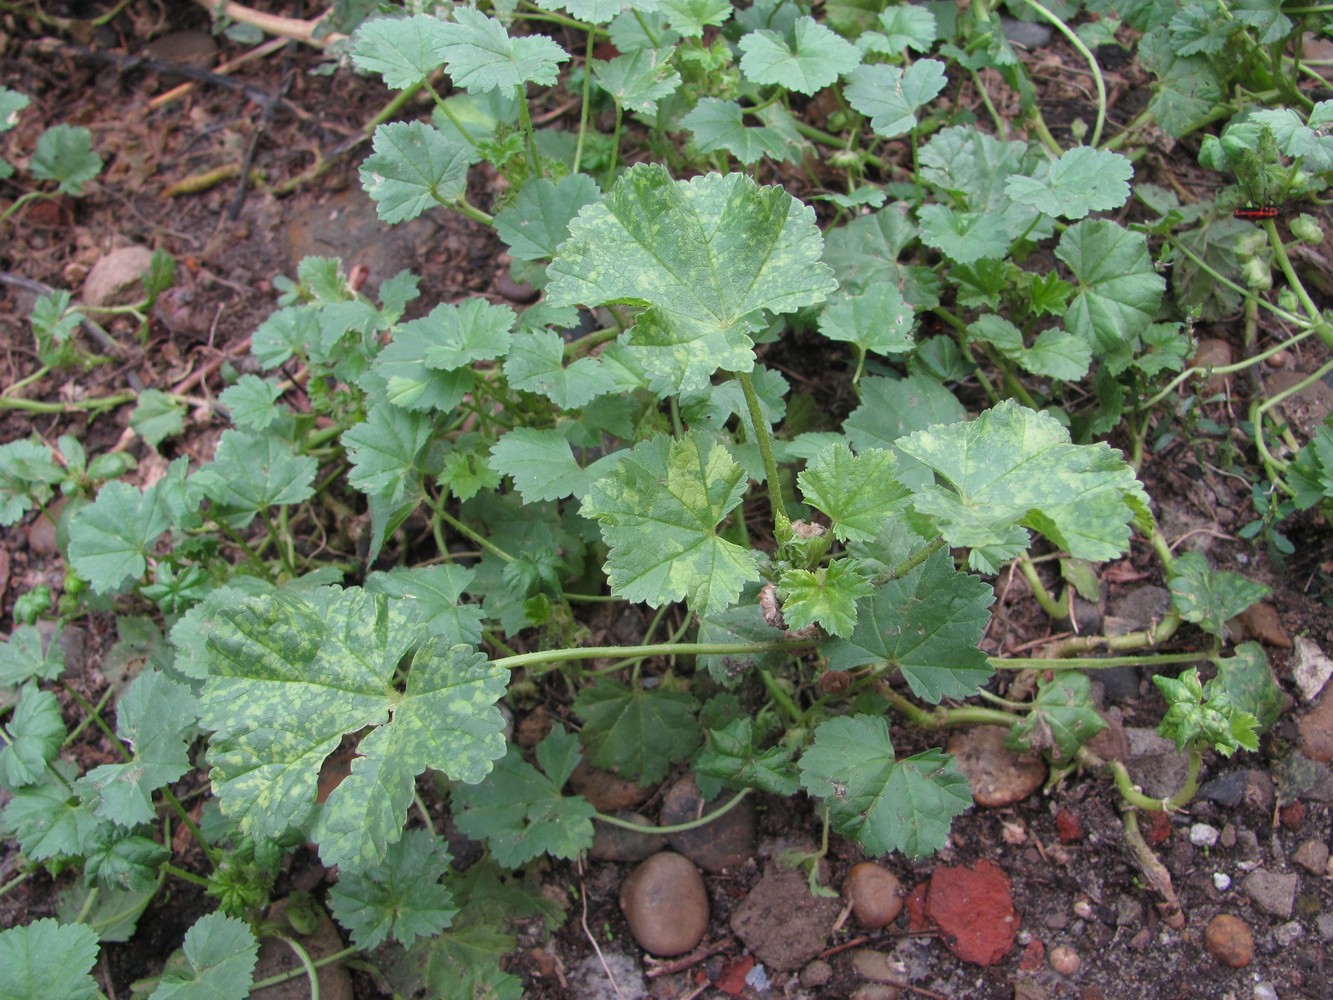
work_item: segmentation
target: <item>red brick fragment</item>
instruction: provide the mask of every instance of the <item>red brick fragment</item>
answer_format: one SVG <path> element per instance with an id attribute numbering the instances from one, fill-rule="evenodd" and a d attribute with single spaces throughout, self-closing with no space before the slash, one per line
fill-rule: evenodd
<path id="1" fill-rule="evenodd" d="M 1062 844 L 1071 844 L 1083 840 L 1084 832 L 1081 821 L 1077 814 L 1065 809 L 1060 809 L 1057 813 L 1055 818 L 1057 834 Z"/>
<path id="2" fill-rule="evenodd" d="M 930 880 L 925 911 L 927 918 L 939 929 L 946 944 L 960 960 L 982 966 L 994 964 L 1004 957 L 1013 945 L 1020 921 L 1013 909 L 1010 880 L 997 865 L 982 859 L 971 868 L 941 866 L 935 870 Z"/>

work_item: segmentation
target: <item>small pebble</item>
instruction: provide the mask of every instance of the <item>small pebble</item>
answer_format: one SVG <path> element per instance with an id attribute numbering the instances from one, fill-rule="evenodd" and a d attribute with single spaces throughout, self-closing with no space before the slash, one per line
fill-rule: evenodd
<path id="1" fill-rule="evenodd" d="M 707 892 L 699 871 L 687 858 L 671 852 L 662 852 L 647 859 L 626 878 L 620 891 L 620 904 L 635 940 L 650 954 L 667 957 L 683 954 L 697 946 L 707 931 L 709 912 Z"/>
<path id="2" fill-rule="evenodd" d="M 888 954 L 876 950 L 862 948 L 851 952 L 850 959 L 852 967 L 859 978 L 874 982 L 893 983 L 901 982 L 906 972 L 900 963 L 893 962 Z"/>
<path id="3" fill-rule="evenodd" d="M 854 917 L 861 926 L 868 929 L 878 929 L 887 926 L 895 921 L 903 908 L 903 890 L 899 879 L 891 872 L 872 862 L 864 862 L 852 868 L 843 884 L 843 896 L 850 903 Z"/>
<path id="4" fill-rule="evenodd" d="M 1279 1000 L 1279 995 L 1274 987 L 1270 984 L 1266 982 L 1260 982 L 1255 985 L 1254 992 L 1254 1000 Z"/>
<path id="5" fill-rule="evenodd" d="M 1086 897 L 1080 897 L 1073 903 L 1073 911 L 1075 915 L 1083 919 L 1088 919 L 1092 917 L 1095 911 L 1092 901 Z"/>
<path id="6" fill-rule="evenodd" d="M 1273 932 L 1273 940 L 1281 947 L 1289 947 L 1304 936 L 1304 929 L 1299 921 L 1293 920 L 1278 926 Z"/>
<path id="7" fill-rule="evenodd" d="M 1254 955 L 1254 942 L 1252 934 L 1247 924 L 1239 918 L 1228 914 L 1219 914 L 1210 922 L 1205 932 L 1205 947 L 1212 956 L 1227 967 L 1238 968 L 1248 966 Z"/>
<path id="8" fill-rule="evenodd" d="M 1321 841 L 1309 840 L 1302 843 L 1292 855 L 1292 861 L 1314 875 L 1319 876 L 1324 874 L 1329 860 L 1329 847 Z"/>
<path id="9" fill-rule="evenodd" d="M 821 959 L 817 959 L 811 962 L 801 970 L 799 977 L 801 985 L 807 988 L 817 988 L 827 984 L 833 979 L 833 968 L 828 962 Z"/>
<path id="10" fill-rule="evenodd" d="M 1229 889 L 1232 883 L 1231 877 L 1222 872 L 1215 872 L 1213 875 L 1213 884 L 1218 891 L 1225 891 Z"/>
<path id="11" fill-rule="evenodd" d="M 1198 847 L 1213 847 L 1218 841 L 1220 832 L 1214 827 L 1205 823 L 1195 823 L 1190 827 L 1189 834 L 1190 843 Z"/>
<path id="12" fill-rule="evenodd" d="M 1081 958 L 1075 949 L 1065 944 L 1051 949 L 1049 956 L 1049 961 L 1052 969 L 1061 975 L 1068 976 L 1074 975 L 1078 970 L 1081 964 Z"/>

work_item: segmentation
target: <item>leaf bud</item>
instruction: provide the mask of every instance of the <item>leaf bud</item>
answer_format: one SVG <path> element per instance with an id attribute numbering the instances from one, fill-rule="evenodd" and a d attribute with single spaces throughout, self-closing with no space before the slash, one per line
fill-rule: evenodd
<path id="1" fill-rule="evenodd" d="M 1291 233 L 1304 243 L 1311 246 L 1321 246 L 1325 239 L 1323 231 L 1314 217 L 1308 214 L 1302 214 L 1291 222 L 1290 227 Z"/>
<path id="2" fill-rule="evenodd" d="M 1271 270 L 1266 262 L 1252 257 L 1246 261 L 1242 269 L 1242 276 L 1245 286 L 1256 291 L 1266 291 L 1272 287 L 1272 279 Z"/>
<path id="3" fill-rule="evenodd" d="M 1280 308 L 1289 311 L 1296 311 L 1299 307 L 1299 302 L 1298 298 L 1293 290 L 1289 288 L 1284 288 L 1279 292 L 1277 301 Z"/>
<path id="4" fill-rule="evenodd" d="M 851 673 L 841 670 L 827 670 L 819 677 L 818 685 L 822 693 L 833 695 L 841 694 L 849 688 L 851 683 Z"/>
<path id="5" fill-rule="evenodd" d="M 862 154 L 856 151 L 846 150 L 833 153 L 828 160 L 829 167 L 840 170 L 852 170 L 859 169 L 862 165 Z"/>

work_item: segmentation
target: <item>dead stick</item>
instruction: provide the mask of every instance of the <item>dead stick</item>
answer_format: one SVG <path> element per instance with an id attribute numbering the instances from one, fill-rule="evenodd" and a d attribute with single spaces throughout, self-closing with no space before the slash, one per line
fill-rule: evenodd
<path id="1" fill-rule="evenodd" d="M 220 76 L 229 74 L 246 63 L 258 58 L 263 58 L 279 50 L 289 43 L 289 39 L 280 37 L 272 39 L 234 59 L 220 65 L 212 71 Z M 185 82 L 151 100 L 147 107 L 154 110 L 181 99 L 195 90 L 198 85 L 194 82 Z"/>
<path id="2" fill-rule="evenodd" d="M 210 12 L 215 19 L 224 18 L 257 27 L 266 33 L 297 41 L 322 49 L 335 42 L 348 38 L 344 33 L 331 32 L 316 39 L 315 34 L 322 18 L 310 21 L 270 14 L 255 10 L 230 0 L 196 0 L 197 4 Z"/>

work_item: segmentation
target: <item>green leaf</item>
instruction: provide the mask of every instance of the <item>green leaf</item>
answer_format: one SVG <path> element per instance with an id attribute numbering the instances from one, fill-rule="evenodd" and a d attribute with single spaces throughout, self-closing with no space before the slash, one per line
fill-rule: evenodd
<path id="1" fill-rule="evenodd" d="M 19 118 L 19 113 L 31 103 L 31 99 L 26 95 L 5 87 L 0 87 L 0 132 L 8 131 L 17 126 Z"/>
<path id="2" fill-rule="evenodd" d="M 54 680 L 62 674 L 65 667 L 63 647 L 60 642 L 60 636 L 63 626 L 59 627 L 45 644 L 38 630 L 34 625 L 18 625 L 7 640 L 0 641 L 0 687 L 18 687 L 31 678 Z"/>
<path id="3" fill-rule="evenodd" d="M 95 882 L 119 890 L 138 892 L 147 890 L 158 882 L 161 865 L 171 857 L 171 851 L 145 836 L 112 826 L 102 826 L 84 861 L 85 884 L 91 885 Z"/>
<path id="4" fill-rule="evenodd" d="M 368 951 L 390 939 L 408 948 L 419 938 L 430 938 L 448 928 L 457 912 L 451 891 L 439 881 L 449 870 L 450 856 L 446 842 L 426 829 L 407 831 L 400 841 L 389 848 L 384 861 L 362 873 L 343 873 L 329 892 L 328 901 L 333 915 L 339 923 L 350 931 L 357 948 Z"/>
<path id="5" fill-rule="evenodd" d="M 978 645 L 990 618 L 988 608 L 995 598 L 992 588 L 977 577 L 956 571 L 947 550 L 939 550 L 903 576 L 878 586 L 869 600 L 861 602 L 855 628 L 850 639 L 831 639 L 823 646 L 831 669 L 849 670 L 869 663 L 900 667 L 914 694 L 934 704 L 946 697 L 964 698 L 973 696 L 994 671 Z"/>
<path id="6" fill-rule="evenodd" d="M 764 750 L 754 745 L 753 719 L 747 717 L 733 718 L 724 728 L 707 731 L 705 746 L 694 763 L 696 774 L 723 780 L 733 787 L 758 789 L 778 796 L 791 797 L 799 790 L 799 783 L 792 760 L 793 748 L 780 744 Z"/>
<path id="7" fill-rule="evenodd" d="M 835 286 L 829 269 L 818 261 L 823 246 L 812 211 L 778 187 L 760 187 L 743 175 L 710 174 L 677 183 L 662 166 L 638 164 L 621 176 L 602 202 L 584 207 L 570 225 L 571 234 L 548 269 L 547 300 L 554 305 L 630 303 L 647 307 L 627 337 L 633 353 L 656 381 L 678 391 L 704 386 L 718 367 L 747 372 L 754 366 L 749 334 L 758 325 L 762 309 L 781 314 L 822 300 Z"/>
<path id="8" fill-rule="evenodd" d="M 602 24 L 611 20 L 624 9 L 646 11 L 656 10 L 656 0 L 537 0 L 537 6 L 544 10 L 553 11 L 565 10 L 574 18 L 587 24 Z"/>
<path id="9" fill-rule="evenodd" d="M 767 156 L 775 160 L 785 159 L 788 151 L 788 140 L 778 129 L 764 126 L 745 126 L 744 113 L 739 103 L 710 97 L 701 99 L 691 111 L 679 120 L 679 125 L 692 133 L 699 153 L 728 152 L 743 164 L 748 166 Z"/>
<path id="10" fill-rule="evenodd" d="M 1205 631 L 1222 639 L 1227 639 L 1226 622 L 1269 594 L 1271 588 L 1233 572 L 1213 569 L 1205 556 L 1197 552 L 1187 552 L 1176 557 L 1171 564 L 1168 579 L 1172 606 L 1185 620 L 1196 624 Z"/>
<path id="11" fill-rule="evenodd" d="M 826 802 L 834 830 L 857 841 L 868 855 L 879 855 L 898 850 L 914 860 L 944 847 L 952 819 L 973 804 L 968 782 L 949 757 L 936 749 L 897 761 L 885 718 L 860 715 L 827 720 L 818 727 L 813 743 L 799 761 L 802 787 Z"/>
<path id="12" fill-rule="evenodd" d="M 199 919 L 186 933 L 183 945 L 183 952 L 189 967 L 188 973 L 166 972 L 151 995 L 149 1000 L 244 1000 L 250 993 L 259 944 L 246 922 L 216 911 Z"/>
<path id="13" fill-rule="evenodd" d="M 833 534 L 840 540 L 874 540 L 887 518 L 902 509 L 909 492 L 895 477 L 897 462 L 892 452 L 872 448 L 855 456 L 846 445 L 836 444 L 818 455 L 797 478 L 805 501 L 831 517 Z"/>
<path id="14" fill-rule="evenodd" d="M 1034 208 L 1014 203 L 1007 192 L 1007 180 L 1016 175 L 1032 175 L 1044 169 L 1044 160 L 1037 146 L 1018 141 L 1003 142 L 973 126 L 951 126 L 935 134 L 920 151 L 920 173 L 924 182 L 947 194 L 950 202 L 961 199 L 956 208 L 970 217 L 1004 219 L 1004 232 L 1010 241 L 1023 237 L 1035 241 L 1050 235 L 1054 228 L 1052 219 L 1040 220 Z M 989 224 L 968 223 L 967 230 L 978 229 L 995 240 L 994 228 Z M 948 238 L 941 234 L 941 242 Z"/>
<path id="15" fill-rule="evenodd" d="M 1266 729 L 1276 721 L 1282 712 L 1284 693 L 1274 679 L 1265 651 L 1258 642 L 1249 641 L 1237 645 L 1234 657 L 1216 659 L 1217 674 L 1204 686 L 1209 700 L 1214 705 L 1226 705 L 1254 717 L 1260 730 Z"/>
<path id="16" fill-rule="evenodd" d="M 230 428 L 222 433 L 213 461 L 195 473 L 189 482 L 201 490 L 218 508 L 217 514 L 234 528 L 244 528 L 258 515 L 271 506 L 300 503 L 314 495 L 313 481 L 318 469 L 318 462 L 314 457 L 294 455 L 290 445 L 274 434 L 253 435 Z"/>
<path id="17" fill-rule="evenodd" d="M 1108 725 L 1096 711 L 1091 702 L 1091 683 L 1087 675 L 1074 671 L 1061 671 L 1048 681 L 1038 674 L 1038 692 L 1029 712 L 1011 729 L 1006 741 L 1007 746 L 1021 753 L 1034 751 L 1044 753 L 1057 764 L 1069 763 L 1080 747 Z"/>
<path id="18" fill-rule="evenodd" d="M 434 411 L 445 413 L 452 411 L 475 386 L 474 372 L 469 368 L 461 367 L 456 370 L 444 370 L 426 363 L 426 357 L 439 346 L 441 326 L 438 318 L 426 317 L 403 325 L 394 331 L 392 340 L 377 355 L 368 374 L 360 382 L 372 394 L 376 393 L 378 384 L 382 384 L 384 398 L 396 407 L 413 411 Z M 453 309 L 449 306 L 439 306 L 436 311 Z M 449 312 L 440 315 L 447 318 Z"/>
<path id="19" fill-rule="evenodd" d="M 46 772 L 41 783 L 15 789 L 0 818 L 4 831 L 16 838 L 23 853 L 30 860 L 41 861 L 57 857 L 78 857 L 86 854 L 93 848 L 102 825 L 71 790 L 76 770 L 73 764 L 57 760 L 51 765 L 56 773 Z"/>
<path id="20" fill-rule="evenodd" d="M 51 447 L 31 440 L 17 440 L 0 445 L 0 526 L 12 525 L 34 506 L 34 502 L 44 503 L 52 494 L 50 486 L 63 480 L 66 473 L 53 461 Z"/>
<path id="21" fill-rule="evenodd" d="M 765 622 L 756 602 L 738 604 L 718 614 L 700 617 L 698 639 L 699 643 L 722 644 L 780 642 L 783 637 L 782 631 Z M 783 654 L 777 650 L 739 654 L 708 654 L 699 658 L 698 663 L 705 668 L 716 683 L 725 687 L 734 687 L 744 675 L 758 668 L 775 669 L 783 662 Z"/>
<path id="22" fill-rule="evenodd" d="M 1067 430 L 1053 417 L 1005 400 L 973 421 L 919 431 L 898 442 L 899 449 L 934 470 L 948 485 L 930 484 L 915 497 L 915 509 L 934 518 L 949 545 L 972 547 L 971 565 L 994 573 L 995 555 L 1002 551 L 1014 555 L 1028 546 L 1027 528 L 1035 529 L 1073 556 L 1100 562 L 1114 558 L 1128 550 L 1131 519 L 1147 517 L 1147 498 L 1130 465 L 1109 444 L 1073 445 Z M 977 548 L 995 548 L 995 552 L 977 553 Z"/>
<path id="23" fill-rule="evenodd" d="M 666 17 L 667 21 L 681 36 L 689 38 L 700 38 L 707 27 L 720 25 L 730 18 L 734 11 L 732 3 L 728 0 L 659 0 L 658 8 Z"/>
<path id="24" fill-rule="evenodd" d="M 104 997 L 90 971 L 97 960 L 99 944 L 96 934 L 83 924 L 62 924 L 49 917 L 0 932 L 0 967 L 5 970 L 5 982 L 0 985 L 0 997 L 4 1000 L 99 1000 Z"/>
<path id="25" fill-rule="evenodd" d="M 283 393 L 283 389 L 275 382 L 263 379 L 253 374 L 246 374 L 219 395 L 219 401 L 228 409 L 232 424 L 241 429 L 259 432 L 264 430 L 278 418 L 280 410 L 275 404 Z"/>
<path id="26" fill-rule="evenodd" d="M 352 60 L 359 70 L 381 74 L 386 86 L 396 90 L 405 90 L 420 83 L 442 64 L 448 39 L 442 30 L 444 23 L 431 16 L 419 14 L 403 18 L 379 18 L 362 24 L 357 30 L 353 39 Z"/>
<path id="27" fill-rule="evenodd" d="M 417 775 L 429 766 L 465 783 L 480 781 L 503 750 L 502 720 L 494 704 L 503 693 L 509 675 L 467 645 L 450 647 L 441 639 L 422 641 L 411 610 L 384 597 L 354 590 L 319 592 L 319 607 L 280 592 L 249 600 L 235 611 L 225 612 L 209 640 L 211 676 L 201 695 L 200 722 L 215 733 L 209 746 L 214 789 L 225 812 L 237 819 L 242 832 L 257 839 L 272 839 L 308 823 L 315 810 L 316 784 L 321 764 L 345 735 L 373 727 L 360 741 L 352 772 L 329 797 L 314 834 L 325 863 L 360 872 L 382 861 L 389 845 L 399 840 Z M 409 652 L 411 663 L 403 690 L 394 678 Z"/>
<path id="28" fill-rule="evenodd" d="M 1025 349 L 1017 360 L 1026 371 L 1039 376 L 1072 381 L 1080 379 L 1089 371 L 1092 360 L 1092 348 L 1084 338 L 1053 328 L 1041 332 L 1034 340 L 1030 348 Z"/>
<path id="29" fill-rule="evenodd" d="M 581 690 L 574 703 L 574 710 L 583 721 L 582 740 L 589 751 L 591 763 L 598 767 L 615 770 L 623 778 L 644 785 L 657 784 L 673 765 L 688 758 L 698 746 L 700 736 L 694 713 L 695 702 L 686 692 L 661 689 L 629 688 L 615 681 L 603 680 Z"/>
<path id="30" fill-rule="evenodd" d="M 1011 241 L 1005 216 L 987 212 L 973 212 L 955 213 L 952 209 L 942 205 L 924 205 L 917 213 L 921 223 L 921 238 L 924 243 L 937 249 L 959 264 L 970 264 L 983 259 L 1002 259 L 1007 255 Z"/>
<path id="31" fill-rule="evenodd" d="M 747 484 L 743 470 L 733 462 L 724 447 L 696 431 L 678 441 L 661 434 L 640 444 L 623 457 L 610 475 L 594 483 L 582 502 L 581 513 L 600 522 L 603 536 L 610 549 L 606 566 L 613 594 L 628 600 L 646 602 L 655 607 L 683 598 L 700 615 L 719 612 L 734 602 L 746 581 L 758 579 L 757 554 L 718 536 L 717 528 L 743 498 Z"/>
<path id="32" fill-rule="evenodd" d="M 849 73 L 845 95 L 848 102 L 854 109 L 869 117 L 872 130 L 882 138 L 892 138 L 912 131 L 917 127 L 916 113 L 942 91 L 947 83 L 944 64 L 935 59 L 923 59 L 914 63 L 905 71 L 899 67 L 882 64 L 859 65 Z"/>
<path id="33" fill-rule="evenodd" d="M 511 38 L 502 24 L 474 9 L 459 6 L 453 10 L 454 22 L 442 24 L 443 52 L 448 72 L 455 85 L 473 92 L 482 92 L 499 88 L 511 90 L 527 82 L 550 86 L 556 83 L 560 64 L 570 57 L 555 41 L 543 35 L 535 35 Z"/>
<path id="34" fill-rule="evenodd" d="M 650 47 L 619 55 L 609 61 L 592 60 L 594 81 L 622 107 L 646 115 L 654 115 L 658 109 L 658 102 L 674 94 L 681 85 L 681 77 L 672 64 L 670 51 Z"/>
<path id="35" fill-rule="evenodd" d="M 1258 750 L 1259 721 L 1253 714 L 1240 708 L 1228 699 L 1226 687 L 1205 689 L 1199 678 L 1198 669 L 1192 668 L 1175 679 L 1156 674 L 1152 679 L 1170 706 L 1157 729 L 1160 736 L 1174 740 L 1181 751 L 1195 742 L 1208 746 L 1229 758 L 1237 749 Z"/>
<path id="36" fill-rule="evenodd" d="M 506 433 L 490 450 L 492 469 L 513 478 L 515 487 L 527 502 L 562 499 L 570 496 L 583 497 L 602 471 L 596 463 L 585 469 L 579 467 L 567 439 L 557 430 L 519 427 Z"/>
<path id="37" fill-rule="evenodd" d="M 147 567 L 146 553 L 171 524 L 157 484 L 142 493 L 127 483 L 116 481 L 107 484 L 100 490 L 94 502 L 78 511 L 70 523 L 69 557 L 74 568 L 99 593 L 116 592 L 127 582 L 143 575 Z"/>
<path id="38" fill-rule="evenodd" d="M 439 483 L 460 500 L 466 501 L 483 490 L 494 490 L 500 486 L 501 475 L 490 466 L 487 454 L 482 448 L 482 442 L 478 440 L 466 446 L 463 442 L 445 455 L 439 475 Z"/>
<path id="39" fill-rule="evenodd" d="M 12 790 L 42 782 L 46 768 L 56 757 L 66 736 L 66 730 L 55 695 L 28 683 L 21 690 L 11 716 L 0 731 L 0 776 L 0 786 Z"/>
<path id="40" fill-rule="evenodd" d="M 791 569 L 783 573 L 778 584 L 782 599 L 782 614 L 789 629 L 799 630 L 816 623 L 833 636 L 851 635 L 857 620 L 857 601 L 873 593 L 872 584 L 859 571 L 855 560 L 839 559 L 813 571 Z"/>
<path id="41" fill-rule="evenodd" d="M 1298 509 L 1307 509 L 1327 499 L 1333 499 L 1333 428 L 1326 425 L 1318 428 L 1313 436 L 1299 452 L 1288 468 L 1287 479 L 1294 492 L 1293 500 Z"/>
<path id="42" fill-rule="evenodd" d="M 547 754 L 571 755 L 572 764 L 565 772 L 545 775 L 523 760 L 517 748 L 512 748 L 480 785 L 461 787 L 454 792 L 454 816 L 459 830 L 471 838 L 485 841 L 494 859 L 505 868 L 518 868 L 543 854 L 573 860 L 592 846 L 594 807 L 581 796 L 562 796 L 560 790 L 578 760 L 578 738 L 557 725 L 538 747 L 539 759 L 545 746 Z"/>
<path id="43" fill-rule="evenodd" d="M 411 485 L 415 490 L 422 470 L 416 467 L 418 457 L 433 433 L 433 423 L 421 414 L 407 412 L 394 406 L 381 406 L 371 408 L 367 420 L 349 428 L 341 437 L 352 467 L 348 480 L 353 487 L 365 493 L 383 497 L 393 504 L 401 500 Z"/>
<path id="44" fill-rule="evenodd" d="M 776 84 L 788 90 L 810 95 L 834 83 L 842 75 L 848 73 L 860 64 L 860 53 L 857 47 L 808 16 L 800 16 L 795 22 L 791 33 L 792 44 L 777 31 L 761 30 L 748 33 L 740 39 L 738 46 L 742 53 L 740 64 L 742 72 L 750 81 L 762 85 Z"/>
<path id="45" fill-rule="evenodd" d="M 857 42 L 867 51 L 898 55 L 910 48 L 918 52 L 928 52 L 938 37 L 935 15 L 927 8 L 910 4 L 898 4 L 880 12 L 877 16 L 881 31 L 868 33 L 874 40 L 869 42 L 864 34 Z"/>
<path id="46" fill-rule="evenodd" d="M 565 368 L 563 361 L 564 342 L 557 332 L 550 330 L 539 330 L 532 333 L 515 335 L 503 370 L 513 388 L 543 395 L 563 410 L 579 409 L 596 397 L 615 391 L 619 388 L 615 375 L 596 359 L 584 357 Z"/>
<path id="47" fill-rule="evenodd" d="M 896 478 L 911 489 L 919 489 L 933 481 L 933 474 L 919 462 L 902 454 L 895 443 L 911 433 L 937 424 L 950 424 L 964 419 L 966 412 L 956 397 L 937 380 L 926 375 L 916 374 L 903 379 L 867 378 L 861 381 L 861 405 L 849 415 L 844 424 L 845 433 L 852 446 L 863 452 L 875 448 L 892 450 L 899 458 Z"/>
<path id="48" fill-rule="evenodd" d="M 443 304 L 436 307 L 427 317 L 403 325 L 402 330 L 419 330 L 429 334 L 434 344 L 424 354 L 424 363 L 431 368 L 450 370 L 462 368 L 475 362 L 498 358 L 509 350 L 512 340 L 510 332 L 516 319 L 515 313 L 507 306 L 493 304 L 480 297 L 465 300 L 461 305 Z"/>
<path id="49" fill-rule="evenodd" d="M 1091 212 L 1115 209 L 1125 204 L 1130 195 L 1129 180 L 1133 174 L 1132 162 L 1118 153 L 1077 145 L 1034 176 L 1014 175 L 1006 181 L 1006 193 L 1017 203 L 1030 205 L 1049 215 L 1072 220 L 1082 219 Z"/>
<path id="50" fill-rule="evenodd" d="M 418 122 L 395 122 L 378 126 L 373 135 L 373 154 L 362 163 L 359 172 L 362 187 L 377 205 L 377 215 L 383 222 L 393 223 L 407 221 L 436 206 L 455 203 L 465 196 L 469 161 L 469 147 L 446 137 L 432 126 Z"/>
<path id="51" fill-rule="evenodd" d="M 481 607 L 464 601 L 463 595 L 475 577 L 475 571 L 455 565 L 440 565 L 431 567 L 411 568 L 398 567 L 388 572 L 373 572 L 366 579 L 365 588 L 369 593 L 410 600 L 417 606 L 419 624 L 427 635 L 440 638 L 449 646 L 460 644 L 479 645 L 482 638 L 482 624 L 486 617 Z"/>
<path id="52" fill-rule="evenodd" d="M 510 248 L 510 255 L 519 260 L 539 260 L 553 258 L 558 247 L 569 235 L 569 223 L 583 207 L 600 201 L 600 193 L 594 180 L 586 174 L 579 173 L 567 176 L 556 182 L 543 177 L 524 184 L 512 204 L 495 215 L 494 222 L 496 233 Z"/>
<path id="53" fill-rule="evenodd" d="M 911 307 L 907 305 L 898 289 L 894 285 L 878 284 L 856 294 L 842 294 L 833 299 L 821 315 L 818 322 L 820 333 L 831 340 L 853 343 L 861 353 L 869 352 L 890 355 L 911 352 L 915 346 L 912 334 L 915 318 Z"/>
<path id="54" fill-rule="evenodd" d="M 152 797 L 156 790 L 176 780 L 190 769 L 187 738 L 193 736 L 195 724 L 195 698 L 188 688 L 171 680 L 159 671 L 150 669 L 139 675 L 130 685 L 117 704 L 117 735 L 134 750 L 133 758 L 125 763 L 101 765 L 89 771 L 79 783 L 80 788 L 91 793 L 93 813 L 128 827 L 150 822 L 154 816 Z"/>
<path id="55" fill-rule="evenodd" d="M 1064 231 L 1055 255 L 1069 266 L 1077 281 L 1077 290 L 1064 320 L 1070 332 L 1083 336 L 1105 356 L 1113 357 L 1126 351 L 1155 318 L 1166 282 L 1157 272 L 1151 260 L 1144 234 L 1131 232 L 1112 221 L 1087 220 Z"/>
<path id="56" fill-rule="evenodd" d="M 46 130 L 38 139 L 28 165 L 28 172 L 34 179 L 58 181 L 58 192 L 62 194 L 80 195 L 84 184 L 98 174 L 102 169 L 103 161 L 92 149 L 92 134 L 89 129 L 60 124 Z"/>

